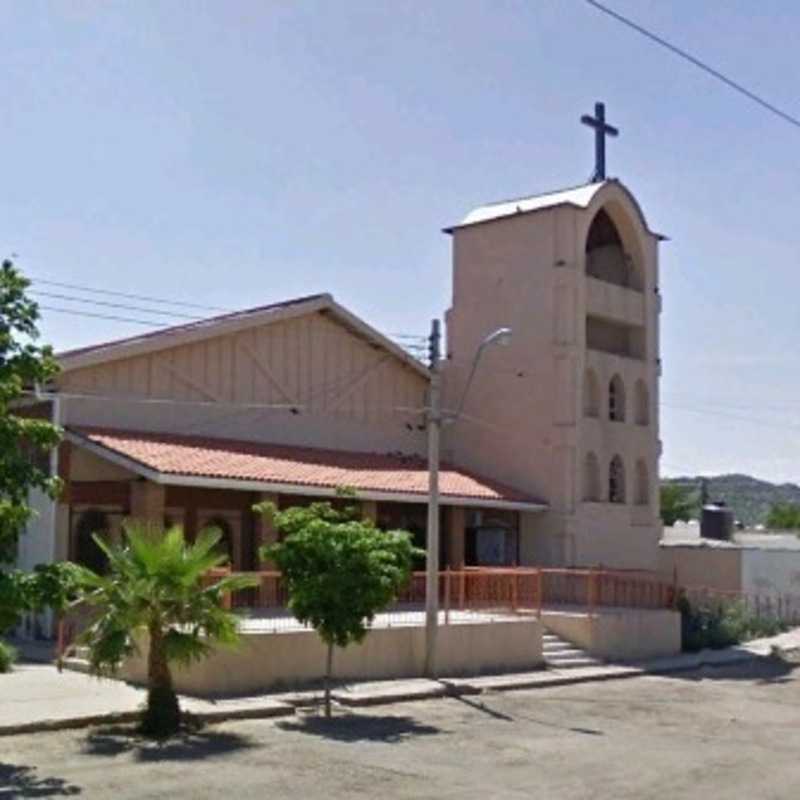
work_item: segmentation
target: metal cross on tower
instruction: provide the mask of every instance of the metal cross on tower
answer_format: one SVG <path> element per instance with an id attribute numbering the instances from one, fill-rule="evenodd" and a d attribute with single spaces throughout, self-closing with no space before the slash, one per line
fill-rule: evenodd
<path id="1" fill-rule="evenodd" d="M 595 105 L 595 116 L 585 115 L 581 116 L 581 122 L 594 129 L 595 137 L 595 169 L 590 182 L 598 182 L 606 179 L 605 136 L 617 137 L 619 133 L 618 129 L 606 123 L 605 118 L 605 105 L 598 101 Z"/>

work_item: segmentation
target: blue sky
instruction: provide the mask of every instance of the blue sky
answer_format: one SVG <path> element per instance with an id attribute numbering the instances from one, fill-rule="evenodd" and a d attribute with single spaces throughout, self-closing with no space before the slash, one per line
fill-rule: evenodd
<path id="1" fill-rule="evenodd" d="M 450 241 L 439 230 L 482 202 L 570 186 L 586 179 L 592 169 L 592 137 L 577 119 L 601 98 L 622 135 L 609 145 L 609 171 L 637 193 L 652 227 L 672 237 L 662 248 L 663 466 L 664 473 L 745 471 L 774 480 L 800 480 L 800 397 L 797 288 L 800 132 L 578 0 L 341 0 L 196 2 L 48 2 L 0 0 L 0 84 L 4 98 L 0 254 L 19 253 L 19 265 L 36 277 L 234 308 L 325 290 L 384 331 L 422 333 L 449 303 Z M 800 27 L 800 9 L 793 0 L 672 0 L 607 0 L 610 4 L 798 115 L 796 42 Z M 42 331 L 59 349 L 141 330 L 142 326 L 47 313 Z"/>

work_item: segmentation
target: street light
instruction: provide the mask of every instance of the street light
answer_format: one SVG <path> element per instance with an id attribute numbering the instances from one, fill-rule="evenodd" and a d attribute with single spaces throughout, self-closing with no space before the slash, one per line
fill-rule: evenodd
<path id="1" fill-rule="evenodd" d="M 438 625 L 439 521 L 439 481 L 440 433 L 442 424 L 455 422 L 461 414 L 483 352 L 492 345 L 506 346 L 510 343 L 512 332 L 510 328 L 504 327 L 496 330 L 484 338 L 474 354 L 469 375 L 455 412 L 443 414 L 440 405 L 440 374 L 439 370 L 440 348 L 440 328 L 438 320 L 434 320 L 430 337 L 430 383 L 427 419 L 429 488 L 427 530 L 426 575 L 426 641 L 425 674 L 431 678 L 436 676 L 436 641 Z"/>

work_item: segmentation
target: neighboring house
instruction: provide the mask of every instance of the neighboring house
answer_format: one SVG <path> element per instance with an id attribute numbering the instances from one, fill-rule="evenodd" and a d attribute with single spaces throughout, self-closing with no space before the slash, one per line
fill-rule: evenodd
<path id="1" fill-rule="evenodd" d="M 747 530 L 735 532 L 731 541 L 702 538 L 697 523 L 666 527 L 660 544 L 659 565 L 664 577 L 676 576 L 678 583 L 691 589 L 707 589 L 745 594 L 752 597 L 772 597 L 790 595 L 800 599 L 800 539 L 792 532 L 775 532 L 769 533 Z"/>
<path id="2" fill-rule="evenodd" d="M 90 534 L 101 529 L 116 535 L 125 516 L 184 525 L 190 536 L 209 523 L 221 529 L 236 569 L 258 568 L 257 546 L 275 536 L 250 510 L 255 502 L 272 497 L 281 507 L 335 494 L 338 486 L 354 488 L 365 512 L 383 526 L 410 528 L 424 545 L 427 490 L 425 414 L 429 370 L 391 341 L 323 294 L 248 310 L 60 354 L 61 375 L 26 412 L 46 415 L 66 428 L 65 441 L 52 461 L 67 487 L 57 504 L 36 493 L 34 501 L 41 514 L 21 541 L 21 565 L 68 558 L 99 567 L 101 558 Z M 658 326 L 657 235 L 649 231 L 636 200 L 622 184 L 611 180 L 552 195 L 483 207 L 453 228 L 453 303 L 447 314 L 447 357 L 442 366 L 445 407 L 454 407 L 462 393 L 476 348 L 486 335 L 502 325 L 514 328 L 511 346 L 485 354 L 460 421 L 443 429 L 441 564 L 499 564 L 590 565 L 655 568 L 658 550 Z"/>

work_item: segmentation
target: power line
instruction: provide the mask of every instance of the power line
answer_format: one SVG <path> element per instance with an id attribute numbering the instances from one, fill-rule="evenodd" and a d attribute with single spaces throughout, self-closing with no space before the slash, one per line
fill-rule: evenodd
<path id="1" fill-rule="evenodd" d="M 98 319 L 139 324 L 151 327 L 168 327 L 168 325 L 162 321 L 149 321 L 113 315 L 102 314 L 86 311 L 46 305 L 38 305 L 39 309 L 53 312 L 62 313 Z"/>
<path id="2" fill-rule="evenodd" d="M 29 292 L 34 295 L 45 297 L 52 299 L 63 300 L 85 304 L 147 313 L 198 321 L 204 319 L 203 317 L 175 311 L 149 308 L 139 306 L 94 299 L 77 297 L 77 296 L 33 289 Z"/>
<path id="3" fill-rule="evenodd" d="M 112 296 L 141 301 L 192 308 L 202 310 L 232 313 L 234 309 L 219 307 L 157 297 L 141 295 L 112 290 L 102 289 L 81 285 L 31 277 L 30 279 L 33 284 L 39 284 L 103 295 Z"/>
<path id="4" fill-rule="evenodd" d="M 775 115 L 794 126 L 800 128 L 800 119 L 784 111 L 711 66 L 628 18 L 595 0 L 584 0 L 591 6 L 644 36 L 662 47 L 667 49 L 705 72 Z"/>
<path id="5" fill-rule="evenodd" d="M 722 418 L 748 423 L 759 426 L 778 429 L 785 431 L 789 430 L 800 431 L 800 426 L 782 423 L 775 423 L 750 417 L 693 407 L 668 403 L 661 401 L 661 407 L 697 414 Z"/>

